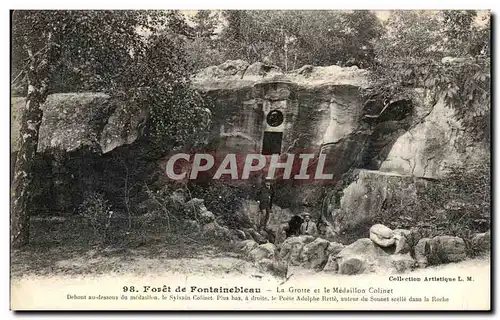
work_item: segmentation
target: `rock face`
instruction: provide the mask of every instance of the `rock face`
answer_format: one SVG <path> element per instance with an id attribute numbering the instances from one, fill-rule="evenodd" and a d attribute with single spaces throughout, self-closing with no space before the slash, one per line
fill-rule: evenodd
<path id="1" fill-rule="evenodd" d="M 380 168 L 381 171 L 393 172 L 420 177 L 439 178 L 445 176 L 453 166 L 465 166 L 482 158 L 488 157 L 489 151 L 479 145 L 464 138 L 462 125 L 456 120 L 453 109 L 449 108 L 442 99 L 433 105 L 429 102 L 423 101 L 427 105 L 431 104 L 432 108 L 426 116 L 416 125 L 397 139 Z"/>
<path id="2" fill-rule="evenodd" d="M 126 102 L 112 99 L 104 93 L 61 93 L 49 95 L 46 101 L 42 106 L 43 116 L 39 136 L 38 152 L 43 152 L 49 149 L 59 149 L 69 153 L 83 146 L 90 146 L 99 147 L 105 153 L 125 144 L 131 144 L 138 138 L 140 126 L 146 119 L 148 112 Z M 16 122 L 20 120 L 21 111 L 25 102 L 24 98 L 14 98 L 12 108 Z M 12 128 L 12 137 L 18 137 L 19 124 L 17 122 Z M 13 148 L 17 149 L 17 141 L 14 141 Z"/>
<path id="3" fill-rule="evenodd" d="M 279 149 L 271 153 L 280 153 L 286 150 L 291 153 L 307 150 L 319 151 L 322 147 L 330 156 L 329 168 L 338 175 L 344 172 L 357 157 L 366 136 L 357 134 L 363 114 L 364 100 L 360 91 L 369 86 L 367 71 L 355 67 L 343 68 L 337 66 L 323 67 L 309 67 L 285 73 L 278 68 L 260 63 L 248 64 L 240 60 L 235 60 L 202 70 L 192 78 L 193 87 L 213 97 L 221 114 L 214 114 L 214 125 L 213 136 L 218 142 L 217 149 L 225 152 L 252 153 L 267 150 L 268 132 L 281 133 Z M 283 123 L 272 127 L 266 119 L 270 111 L 283 113 Z"/>
<path id="4" fill-rule="evenodd" d="M 345 188 L 339 204 L 339 209 L 333 211 L 331 219 L 337 231 L 344 228 L 350 227 L 367 228 L 359 231 L 360 235 L 364 233 L 368 234 L 370 226 L 366 226 L 362 225 L 363 222 L 372 218 L 373 214 L 381 210 L 384 203 L 397 193 L 404 193 L 406 197 L 410 197 L 416 194 L 416 185 L 419 183 L 425 183 L 427 182 L 411 176 L 403 176 L 396 173 L 389 173 L 377 171 L 360 169 L 354 171 L 354 181 Z"/>

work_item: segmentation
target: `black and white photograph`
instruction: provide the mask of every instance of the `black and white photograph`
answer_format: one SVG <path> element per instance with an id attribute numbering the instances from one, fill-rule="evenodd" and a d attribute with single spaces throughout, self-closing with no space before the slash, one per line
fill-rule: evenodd
<path id="1" fill-rule="evenodd" d="M 487 10 L 253 10 L 219 9 L 178 10 L 10 10 L 10 310 L 359 310 L 422 310 L 491 311 L 491 159 L 492 129 L 491 106 L 491 12 Z"/>

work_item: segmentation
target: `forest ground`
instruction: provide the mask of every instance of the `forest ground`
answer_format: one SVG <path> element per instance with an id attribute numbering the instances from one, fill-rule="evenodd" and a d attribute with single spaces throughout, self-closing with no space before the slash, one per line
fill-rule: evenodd
<path id="1" fill-rule="evenodd" d="M 128 231 L 122 227 L 114 232 L 114 241 L 104 247 L 95 245 L 93 232 L 80 217 L 68 219 L 32 219 L 31 228 L 30 244 L 23 249 L 11 251 L 11 278 L 35 277 L 100 275 L 113 274 L 124 274 L 142 275 L 167 273 L 178 274 L 209 275 L 213 276 L 233 274 L 245 275 L 257 278 L 271 277 L 271 275 L 260 272 L 252 263 L 242 259 L 241 254 L 234 252 L 228 243 L 211 241 L 201 238 L 179 235 L 174 232 L 167 232 L 164 227 L 151 227 L 148 232 Z M 425 270 L 433 269 L 446 273 L 467 272 L 490 272 L 490 259 L 484 257 L 458 263 L 436 266 Z M 295 276 L 313 274 L 317 272 L 296 267 L 290 270 Z M 425 271 L 421 269 L 410 274 L 418 274 Z"/>

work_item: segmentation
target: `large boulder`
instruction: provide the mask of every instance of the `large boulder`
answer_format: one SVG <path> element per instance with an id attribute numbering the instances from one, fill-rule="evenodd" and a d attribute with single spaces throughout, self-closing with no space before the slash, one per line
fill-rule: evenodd
<path id="1" fill-rule="evenodd" d="M 326 263 L 323 269 L 323 271 L 328 272 L 337 273 L 339 268 L 337 260 L 336 255 L 332 254 L 330 254 Z"/>
<path id="2" fill-rule="evenodd" d="M 297 266 L 301 264 L 301 254 L 303 247 L 307 244 L 315 240 L 314 236 L 302 235 L 304 236 L 291 237 L 286 239 L 282 244 L 280 248 L 280 258 L 287 260 L 291 265 L 295 265 Z"/>
<path id="3" fill-rule="evenodd" d="M 488 231 L 484 233 L 479 233 L 475 235 L 472 239 L 472 245 L 477 254 L 489 254 L 491 249 L 491 240 L 490 231 Z"/>
<path id="4" fill-rule="evenodd" d="M 375 224 L 377 225 L 373 225 L 370 229 L 370 238 L 373 242 L 382 247 L 389 247 L 395 244 L 396 239 L 394 238 L 394 234 L 392 230 L 389 228 L 381 224 Z"/>
<path id="5" fill-rule="evenodd" d="M 287 274 L 288 270 L 288 266 L 286 262 L 283 260 L 274 258 L 272 259 L 265 258 L 257 262 L 257 267 L 260 272 L 266 272 L 271 274 L 274 276 L 281 278 L 285 278 Z"/>
<path id="6" fill-rule="evenodd" d="M 458 262 L 466 259 L 465 243 L 464 240 L 458 237 L 442 235 L 444 236 L 437 236 L 431 239 L 427 238 L 420 239 L 415 248 L 415 257 L 420 267 L 425 267 L 429 265 L 434 265 L 452 262 Z"/>
<path id="7" fill-rule="evenodd" d="M 123 101 L 117 98 L 113 98 L 106 94 L 98 92 L 84 92 L 82 93 L 58 93 L 49 95 L 42 106 L 43 116 L 39 131 L 38 152 L 50 152 L 56 149 L 71 152 L 83 147 L 98 147 L 104 154 L 120 146 L 133 143 L 140 135 L 140 127 L 147 118 L 149 111 L 141 109 L 130 101 Z M 18 149 L 18 131 L 20 127 L 21 116 L 20 112 L 24 107 L 26 98 L 20 97 L 12 99 L 12 110 L 14 117 L 12 127 L 12 136 L 14 140 L 12 144 L 13 151 Z"/>
<path id="8" fill-rule="evenodd" d="M 336 258 L 339 268 L 339 273 L 344 274 L 355 274 L 373 271 L 370 269 L 380 257 L 384 257 L 389 255 L 371 240 L 367 238 L 359 239 L 353 243 L 347 246 L 338 254 Z"/>
<path id="9" fill-rule="evenodd" d="M 323 270 L 333 272 L 337 271 L 341 274 L 350 274 L 371 273 L 373 272 L 386 274 L 406 272 L 416 267 L 416 263 L 409 253 L 405 254 L 390 254 L 369 239 L 366 238 L 357 240 L 357 241 L 347 246 L 335 256 L 331 254 L 328 262 Z"/>
<path id="10" fill-rule="evenodd" d="M 313 269 L 322 269 L 327 261 L 328 259 L 328 249 L 330 242 L 324 239 L 320 238 L 316 238 L 315 240 L 309 243 L 304 245 L 300 254 L 300 259 L 303 267 Z"/>
<path id="11" fill-rule="evenodd" d="M 461 261 L 466 259 L 465 243 L 464 240 L 458 237 L 450 236 L 437 236 L 432 239 L 431 248 L 431 254 L 435 253 L 436 257 L 440 263 L 456 262 Z"/>
<path id="12" fill-rule="evenodd" d="M 418 266 L 418 264 L 411 256 L 409 252 L 408 253 L 402 254 L 393 254 L 389 256 L 388 266 L 391 273 L 404 273 L 409 271 L 412 270 Z"/>
<path id="13" fill-rule="evenodd" d="M 416 265 L 415 260 L 408 254 L 390 254 L 377 245 L 369 239 L 363 238 L 347 246 L 334 258 L 338 266 L 338 272 L 341 274 L 351 274 L 370 273 L 374 272 L 387 274 L 404 272 L 413 269 Z M 334 262 L 329 260 L 327 263 L 328 268 L 324 271 L 335 271 L 337 267 Z"/>
<path id="14" fill-rule="evenodd" d="M 345 247 L 346 246 L 342 244 L 337 242 L 330 242 L 327 248 L 327 251 L 328 255 L 335 255 L 335 256 L 342 251 Z"/>

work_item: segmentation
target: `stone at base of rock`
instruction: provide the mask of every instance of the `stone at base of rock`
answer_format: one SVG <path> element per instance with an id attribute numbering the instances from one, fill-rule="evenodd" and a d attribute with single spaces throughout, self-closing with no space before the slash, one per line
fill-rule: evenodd
<path id="1" fill-rule="evenodd" d="M 300 261 L 303 267 L 308 268 L 317 269 L 321 269 L 327 263 L 328 257 L 327 249 L 330 244 L 327 240 L 320 238 L 316 238 L 315 240 L 309 243 L 304 245 L 301 251 L 300 256 Z"/>
<path id="2" fill-rule="evenodd" d="M 248 255 L 250 261 L 257 262 L 265 258 L 273 258 L 275 254 L 276 248 L 273 243 L 265 243 L 267 244 L 262 244 L 250 251 Z"/>
<path id="3" fill-rule="evenodd" d="M 381 224 L 374 224 L 370 229 L 370 238 L 373 242 L 382 247 L 389 247 L 394 245 L 396 241 L 394 237 L 394 232 L 389 228 Z"/>
<path id="4" fill-rule="evenodd" d="M 349 275 L 360 274 L 364 272 L 365 270 L 366 264 L 361 259 L 355 258 L 351 258 L 342 262 L 339 266 L 338 274 L 342 274 Z"/>
<path id="5" fill-rule="evenodd" d="M 300 255 L 304 246 L 308 243 L 312 242 L 315 238 L 312 236 L 305 235 L 303 236 L 290 237 L 285 240 L 281 246 L 280 251 L 280 257 L 289 261 L 290 264 L 296 266 L 300 265 L 301 263 Z"/>
<path id="6" fill-rule="evenodd" d="M 476 234 L 473 238 L 472 241 L 472 245 L 477 254 L 489 254 L 491 250 L 491 240 L 490 231 L 486 231 L 488 232 Z"/>

